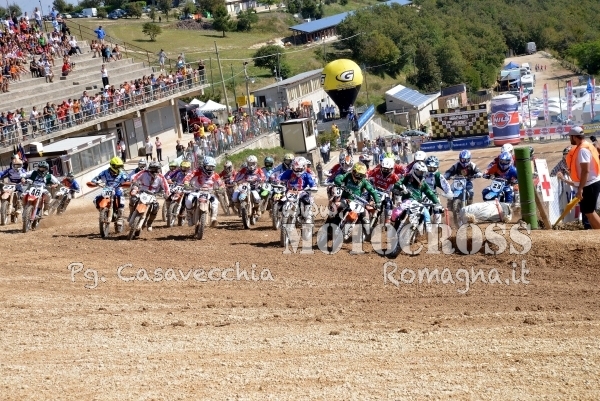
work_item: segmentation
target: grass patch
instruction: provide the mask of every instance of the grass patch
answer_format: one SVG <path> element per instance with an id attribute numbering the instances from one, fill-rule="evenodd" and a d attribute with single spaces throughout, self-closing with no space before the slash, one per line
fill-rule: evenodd
<path id="1" fill-rule="evenodd" d="M 252 155 L 257 156 L 259 167 L 263 166 L 264 157 L 270 156 L 274 158 L 275 166 L 281 163 L 285 154 L 293 152 L 280 147 L 276 147 L 274 148 L 268 148 L 246 149 L 238 153 L 231 155 L 226 155 L 223 159 L 217 166 L 217 171 L 221 171 L 226 161 L 231 161 L 233 164 L 235 169 L 239 170 L 240 166 L 245 162 L 248 156 Z"/>

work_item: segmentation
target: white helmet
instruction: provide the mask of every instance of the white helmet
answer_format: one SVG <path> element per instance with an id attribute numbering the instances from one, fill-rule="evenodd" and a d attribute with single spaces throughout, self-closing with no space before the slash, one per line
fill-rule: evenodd
<path id="1" fill-rule="evenodd" d="M 384 177 L 386 177 L 391 173 L 393 172 L 395 164 L 393 159 L 391 158 L 384 158 L 381 163 L 381 171 Z"/>
<path id="2" fill-rule="evenodd" d="M 302 157 L 295 157 L 293 161 L 291 167 L 294 174 L 298 177 L 302 176 L 302 175 L 306 170 L 306 159 Z"/>
<path id="3" fill-rule="evenodd" d="M 501 148 L 501 152 L 499 153 L 506 152 L 513 154 L 514 150 L 513 145 L 509 144 L 503 144 Z"/>
<path id="4" fill-rule="evenodd" d="M 414 155 L 414 161 L 425 161 L 427 157 L 425 152 L 421 151 L 417 151 Z"/>
<path id="5" fill-rule="evenodd" d="M 208 175 L 212 175 L 214 173 L 216 165 L 216 162 L 214 158 L 209 156 L 205 156 L 203 160 L 203 164 L 202 168 L 204 172 Z"/>
<path id="6" fill-rule="evenodd" d="M 254 172 L 256 169 L 258 165 L 258 160 L 256 156 L 252 155 L 251 155 L 247 157 L 246 162 L 246 167 L 250 172 Z"/>
<path id="7" fill-rule="evenodd" d="M 420 161 L 417 161 L 413 166 L 411 170 L 411 174 L 414 179 L 421 184 L 421 183 L 428 171 L 428 170 L 424 162 Z"/>
<path id="8" fill-rule="evenodd" d="M 231 161 L 227 161 L 224 165 L 225 170 L 228 171 L 232 171 L 233 167 L 233 163 Z"/>

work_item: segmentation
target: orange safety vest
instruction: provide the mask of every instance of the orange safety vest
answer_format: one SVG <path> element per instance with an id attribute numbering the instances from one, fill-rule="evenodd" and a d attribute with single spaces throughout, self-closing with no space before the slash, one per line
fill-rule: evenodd
<path id="1" fill-rule="evenodd" d="M 600 174 L 600 160 L 598 151 L 595 146 L 588 142 L 584 140 L 578 147 L 573 147 L 567 155 L 565 160 L 572 180 L 575 182 L 580 182 L 579 172 L 577 170 L 577 165 L 578 155 L 580 151 L 584 148 L 589 150 L 592 156 L 592 162 L 595 166 L 595 171 Z M 592 171 L 592 166 L 590 166 L 590 171 Z"/>

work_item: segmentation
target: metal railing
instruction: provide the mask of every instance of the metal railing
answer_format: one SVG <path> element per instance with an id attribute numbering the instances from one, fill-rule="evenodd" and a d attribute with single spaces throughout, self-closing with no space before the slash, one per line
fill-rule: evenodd
<path id="1" fill-rule="evenodd" d="M 144 107 L 149 103 L 163 99 L 167 100 L 171 97 L 206 85 L 205 81 L 196 74 L 184 76 L 181 80 L 168 83 L 164 81 L 156 84 L 147 85 L 125 94 L 124 97 L 116 96 L 103 97 L 102 95 L 90 96 L 90 101 L 84 105 L 78 100 L 81 106 L 71 107 L 65 113 L 53 108 L 49 113 L 43 114 L 43 109 L 39 110 L 40 114 L 34 119 L 26 117 L 17 122 L 12 122 L 0 127 L 0 149 L 38 138 L 43 141 L 47 135 L 54 135 L 62 131 L 71 129 L 79 125 L 93 122 L 97 123 L 105 119 L 114 118 L 114 114 L 138 107 Z"/>

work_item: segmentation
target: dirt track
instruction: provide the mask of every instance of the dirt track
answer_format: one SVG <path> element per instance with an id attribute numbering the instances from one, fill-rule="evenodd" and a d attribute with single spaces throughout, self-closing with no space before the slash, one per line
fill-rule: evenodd
<path id="1" fill-rule="evenodd" d="M 407 399 L 598 399 L 600 370 L 600 320 L 597 232 L 533 231 L 531 251 L 525 255 L 440 255 L 398 256 L 396 280 L 404 268 L 472 269 L 497 270 L 502 280 L 511 277 L 513 261 L 517 263 L 516 276 L 520 277 L 522 260 L 526 260 L 529 284 L 486 284 L 476 281 L 465 295 L 458 292 L 465 284 L 384 284 L 383 264 L 387 261 L 365 244 L 365 255 L 349 255 L 350 243 L 335 255 L 282 254 L 278 232 L 271 230 L 265 218 L 250 230 L 243 230 L 237 218 L 222 218 L 220 228 L 210 230 L 203 241 L 191 240 L 189 227 L 167 229 L 160 221 L 152 233 L 144 232 L 139 240 L 129 242 L 120 237 L 103 240 L 98 235 L 96 211 L 88 200 L 74 201 L 65 216 L 47 218 L 39 230 L 23 236 L 14 225 L 0 228 L 3 247 L 0 280 L 0 392 L 2 400 L 45 399 L 136 399 L 145 400 L 197 399 L 322 399 L 326 400 Z M 191 269 L 229 268 L 239 262 L 250 278 L 237 281 L 237 272 L 227 272 L 234 281 L 196 281 L 193 271 L 186 280 L 182 279 Z M 130 262 L 134 267 L 122 269 L 126 279 L 144 268 L 152 280 L 156 268 L 163 268 L 162 282 L 124 281 L 118 278 L 117 268 Z M 268 268 L 273 280 L 251 281 L 252 263 L 257 273 Z M 82 276 L 87 269 L 98 271 L 97 288 L 85 289 L 94 283 Z M 85 266 L 72 283 L 69 264 L 81 261 Z M 179 280 L 164 281 L 170 267 Z M 562 143 L 542 148 L 562 149 Z"/>

